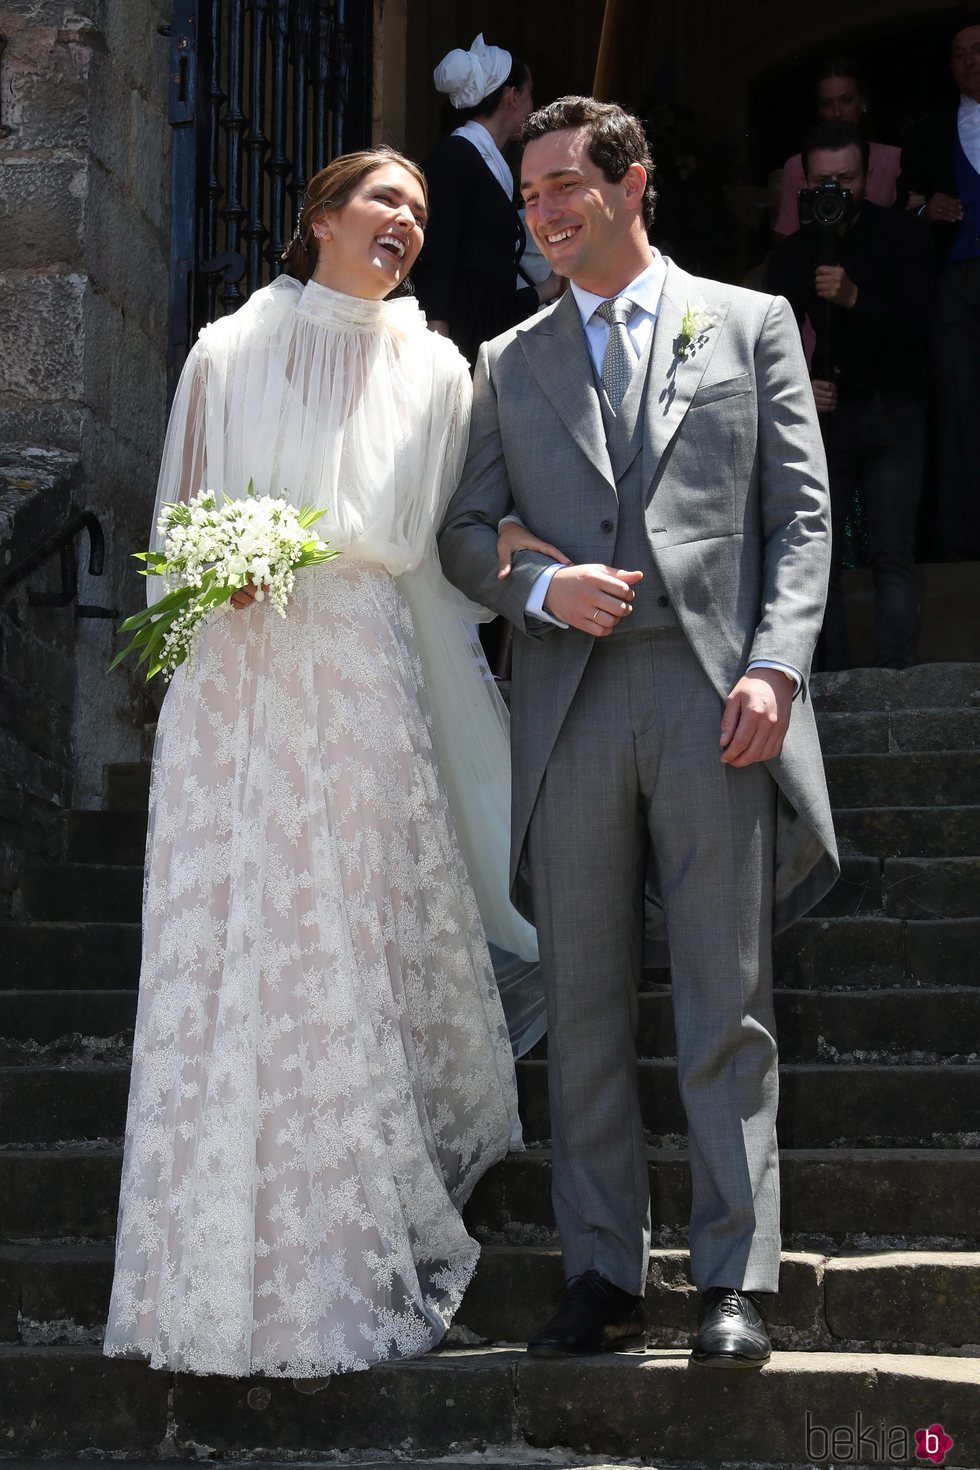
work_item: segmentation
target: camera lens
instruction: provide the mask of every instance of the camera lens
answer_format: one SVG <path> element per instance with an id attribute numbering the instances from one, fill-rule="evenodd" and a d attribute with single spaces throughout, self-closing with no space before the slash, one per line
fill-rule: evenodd
<path id="1" fill-rule="evenodd" d="M 818 196 L 813 205 L 813 216 L 816 223 L 825 226 L 836 226 L 844 219 L 846 211 L 846 203 L 840 192 L 827 192 Z"/>

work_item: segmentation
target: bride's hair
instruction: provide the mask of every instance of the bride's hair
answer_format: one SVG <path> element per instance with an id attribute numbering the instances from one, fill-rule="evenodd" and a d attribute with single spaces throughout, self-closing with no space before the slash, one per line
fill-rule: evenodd
<path id="1" fill-rule="evenodd" d="M 305 284 L 315 272 L 318 256 L 317 242 L 312 227 L 318 212 L 338 209 L 343 206 L 364 178 L 379 167 L 394 164 L 403 168 L 418 182 L 427 204 L 428 194 L 426 181 L 419 165 L 387 145 L 382 145 L 373 149 L 354 152 L 337 157 L 311 179 L 307 187 L 295 234 L 281 256 L 285 273 Z"/>

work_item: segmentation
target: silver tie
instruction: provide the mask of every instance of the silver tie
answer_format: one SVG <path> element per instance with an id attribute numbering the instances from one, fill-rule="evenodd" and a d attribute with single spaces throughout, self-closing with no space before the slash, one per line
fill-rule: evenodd
<path id="1" fill-rule="evenodd" d="M 602 302 L 595 310 L 594 315 L 610 323 L 610 332 L 603 358 L 601 373 L 603 385 L 614 411 L 618 411 L 626 392 L 636 360 L 627 330 L 627 324 L 636 308 L 634 303 L 625 298 L 615 298 Z"/>

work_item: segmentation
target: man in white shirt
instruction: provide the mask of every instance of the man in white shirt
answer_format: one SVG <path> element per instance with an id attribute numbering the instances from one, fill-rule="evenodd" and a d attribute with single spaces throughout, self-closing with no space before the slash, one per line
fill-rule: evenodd
<path id="1" fill-rule="evenodd" d="M 514 623 L 512 898 L 537 925 L 548 1006 L 553 1195 L 568 1290 L 558 1312 L 528 1345 L 537 1356 L 570 1356 L 642 1346 L 650 1214 L 646 1148 L 635 1064 L 636 987 L 642 963 L 644 877 L 652 849 L 670 944 L 680 1088 L 687 1115 L 692 1173 L 691 1265 L 701 1296 L 696 1363 L 757 1368 L 769 1358 L 769 1340 L 753 1293 L 776 1291 L 780 1248 L 771 933 L 819 899 L 837 874 L 833 829 L 806 681 L 823 613 L 829 557 L 826 467 L 799 337 L 787 303 L 685 275 L 649 245 L 653 211 L 652 165 L 640 124 L 620 107 L 567 97 L 529 118 L 521 179 L 529 229 L 554 270 L 572 282 L 560 304 L 481 348 L 467 463 L 439 538 L 443 566 L 452 581 Z M 510 514 L 570 558 L 567 566 L 535 551 L 518 555 L 506 580 L 497 578 L 497 524 Z"/>

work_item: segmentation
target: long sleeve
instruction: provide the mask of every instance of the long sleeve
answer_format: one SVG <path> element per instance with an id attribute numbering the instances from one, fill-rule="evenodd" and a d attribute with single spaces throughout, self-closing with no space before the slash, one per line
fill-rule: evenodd
<path id="1" fill-rule="evenodd" d="M 472 170 L 467 168 L 465 150 L 473 151 L 469 143 L 460 141 L 455 148 L 447 140 L 426 159 L 425 170 L 429 193 L 429 219 L 422 251 L 413 273 L 421 305 L 430 319 L 449 320 L 453 311 L 457 280 L 461 271 L 466 219 L 472 216 Z M 474 153 L 474 162 L 483 166 Z"/>
<path id="2" fill-rule="evenodd" d="M 802 674 L 805 684 L 823 617 L 830 563 L 830 514 L 825 455 L 799 337 L 785 300 L 775 299 L 767 314 L 755 352 L 759 402 L 760 493 L 764 547 L 761 613 L 747 663 L 783 662 Z"/>
<path id="3" fill-rule="evenodd" d="M 162 550 L 162 542 L 157 529 L 163 505 L 189 501 L 191 497 L 208 488 L 208 462 L 206 438 L 206 355 L 199 341 L 192 349 L 183 367 L 169 418 L 157 487 L 149 544 L 152 550 Z M 165 590 L 160 577 L 147 577 L 147 605 L 157 602 Z"/>

